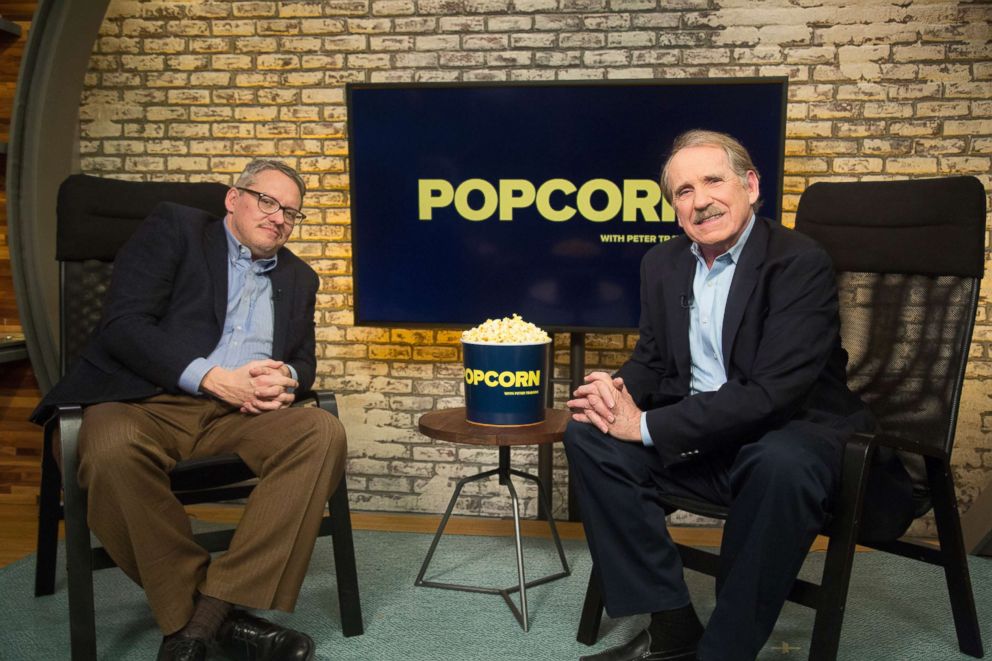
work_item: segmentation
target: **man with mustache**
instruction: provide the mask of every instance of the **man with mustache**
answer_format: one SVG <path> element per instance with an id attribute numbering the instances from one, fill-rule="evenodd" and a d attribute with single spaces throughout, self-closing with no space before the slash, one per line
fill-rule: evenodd
<path id="1" fill-rule="evenodd" d="M 612 617 L 651 613 L 650 625 L 628 643 L 585 658 L 589 661 L 753 660 L 769 636 L 809 548 L 824 524 L 839 487 L 843 441 L 849 433 L 874 429 L 872 413 L 846 385 L 846 354 L 840 343 L 836 285 L 830 257 L 811 239 L 755 214 L 759 200 L 759 174 L 745 148 L 730 135 L 694 129 L 678 137 L 664 166 L 660 183 L 685 233 L 648 251 L 641 264 L 641 316 L 638 341 L 629 360 L 613 375 L 591 372 L 568 403 L 574 414 L 564 439 L 586 532 L 608 614 Z M 708 500 L 731 508 L 723 533 L 716 606 L 704 628 L 692 607 L 678 552 L 668 532 L 658 494 Z M 868 489 L 887 496 L 868 500 L 886 511 L 866 511 L 866 529 L 888 525 L 893 539 L 912 522 L 911 481 L 897 456 L 889 452 L 878 457 Z"/>
<path id="2" fill-rule="evenodd" d="M 314 309 L 319 280 L 313 270 L 284 246 L 298 221 L 306 185 L 296 171 L 279 161 L 257 160 L 249 163 L 225 196 L 226 216 L 221 219 L 199 210 L 170 203 L 159 204 L 118 253 L 100 325 L 76 365 L 45 398 L 32 417 L 39 424 L 49 416 L 54 403 L 84 403 L 79 445 L 79 482 L 88 492 L 88 523 L 115 562 L 143 588 L 163 636 L 158 661 L 200 661 L 216 642 L 231 659 L 311 660 L 315 645 L 308 635 L 270 623 L 239 608 L 292 610 L 305 574 L 326 502 L 342 476 L 346 450 L 344 429 L 338 419 L 318 408 L 290 408 L 298 388 L 309 388 L 315 377 Z M 169 473 L 179 460 L 237 453 L 259 478 L 228 550 L 214 559 L 193 540 L 187 515 L 169 488 Z"/>

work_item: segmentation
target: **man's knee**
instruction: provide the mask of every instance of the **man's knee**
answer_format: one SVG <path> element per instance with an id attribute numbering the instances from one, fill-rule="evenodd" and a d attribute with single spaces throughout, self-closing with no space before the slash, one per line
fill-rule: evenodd
<path id="1" fill-rule="evenodd" d="M 307 431 L 299 436 L 304 445 L 304 451 L 325 457 L 332 461 L 339 461 L 343 459 L 347 451 L 346 435 L 343 425 L 337 417 L 320 408 L 310 407 L 295 409 L 299 421 Z"/>
<path id="2" fill-rule="evenodd" d="M 340 462 L 345 459 L 347 452 L 347 446 L 346 433 L 343 425 L 337 417 L 329 413 L 322 411 L 323 415 L 320 416 L 319 426 L 320 430 L 319 435 L 327 446 L 327 452 L 329 457 L 333 458 L 336 462 Z"/>
<path id="3" fill-rule="evenodd" d="M 659 459 L 653 450 L 639 443 L 634 443 L 618 440 L 602 432 L 592 424 L 570 421 L 565 431 L 564 444 L 569 464 L 575 472 L 577 480 L 581 480 L 583 475 L 589 480 L 597 479 L 605 473 L 624 480 L 642 481 L 649 479 L 649 472 Z"/>
<path id="4" fill-rule="evenodd" d="M 328 491 L 325 495 L 325 499 L 341 480 L 344 473 L 347 456 L 347 447 L 344 427 L 337 417 L 320 408 L 309 407 L 300 409 L 297 415 L 301 424 L 305 425 L 306 433 L 300 435 L 297 445 L 299 453 L 296 457 L 320 470 L 313 474 L 321 481 L 326 480 Z"/>
<path id="5" fill-rule="evenodd" d="M 574 420 L 569 420 L 564 435 L 564 447 L 569 457 L 580 454 L 588 454 L 589 450 L 597 445 L 601 445 L 604 441 L 605 435 L 597 429 L 593 424 L 578 422 Z"/>

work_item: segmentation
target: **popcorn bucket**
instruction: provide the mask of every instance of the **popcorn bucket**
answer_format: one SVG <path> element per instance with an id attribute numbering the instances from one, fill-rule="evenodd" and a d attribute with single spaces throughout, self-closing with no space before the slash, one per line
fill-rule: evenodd
<path id="1" fill-rule="evenodd" d="M 544 420 L 546 394 L 548 385 L 545 367 L 551 342 L 509 344 L 479 343 L 463 340 L 466 417 L 469 422 L 478 424 L 504 426 L 537 424 Z"/>

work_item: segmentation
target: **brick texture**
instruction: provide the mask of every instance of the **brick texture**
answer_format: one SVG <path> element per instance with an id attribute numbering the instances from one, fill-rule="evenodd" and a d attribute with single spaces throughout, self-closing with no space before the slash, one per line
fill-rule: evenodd
<path id="1" fill-rule="evenodd" d="M 94 174 L 135 179 L 229 180 L 253 156 L 281 157 L 299 168 L 313 191 L 306 201 L 308 220 L 290 244 L 322 275 L 318 305 L 319 386 L 337 390 L 350 441 L 349 489 L 360 509 L 436 512 L 443 508 L 456 478 L 495 465 L 495 451 L 430 441 L 416 432 L 417 417 L 428 409 L 462 404 L 457 334 L 447 330 L 370 329 L 353 327 L 344 84 L 349 81 L 498 81 L 786 75 L 790 78 L 787 135 L 785 222 L 791 225 L 801 191 L 815 181 L 973 174 L 990 189 L 992 153 L 992 64 L 990 54 L 992 7 L 983 2 L 836 0 L 820 3 L 732 0 L 364 0 L 255 2 L 113 0 L 92 55 L 80 115 L 82 169 Z M 961 501 L 967 505 L 992 477 L 991 335 L 988 278 L 984 284 L 957 434 L 956 474 Z M 620 334 L 588 337 L 588 367 L 611 368 L 623 360 L 633 340 Z M 509 505 L 492 482 L 467 489 L 461 510 L 481 514 L 506 514 Z M 556 470 L 556 513 L 563 513 L 565 472 Z M 557 337 L 559 370 L 564 377 L 568 337 Z M 534 466 L 534 451 L 515 450 L 519 466 Z M 527 513 L 535 512 L 534 490 L 524 489 Z"/>

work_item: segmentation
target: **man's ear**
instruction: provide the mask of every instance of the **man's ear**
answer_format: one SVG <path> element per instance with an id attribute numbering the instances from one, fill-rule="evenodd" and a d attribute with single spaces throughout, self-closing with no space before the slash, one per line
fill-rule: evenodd
<path id="1" fill-rule="evenodd" d="M 240 192 L 236 188 L 232 187 L 228 191 L 225 197 L 225 207 L 228 213 L 232 213 L 237 199 Z"/>
<path id="2" fill-rule="evenodd" d="M 752 170 L 748 170 L 746 177 L 747 187 L 749 202 L 752 206 L 756 202 L 759 197 L 759 180 L 757 174 Z"/>

